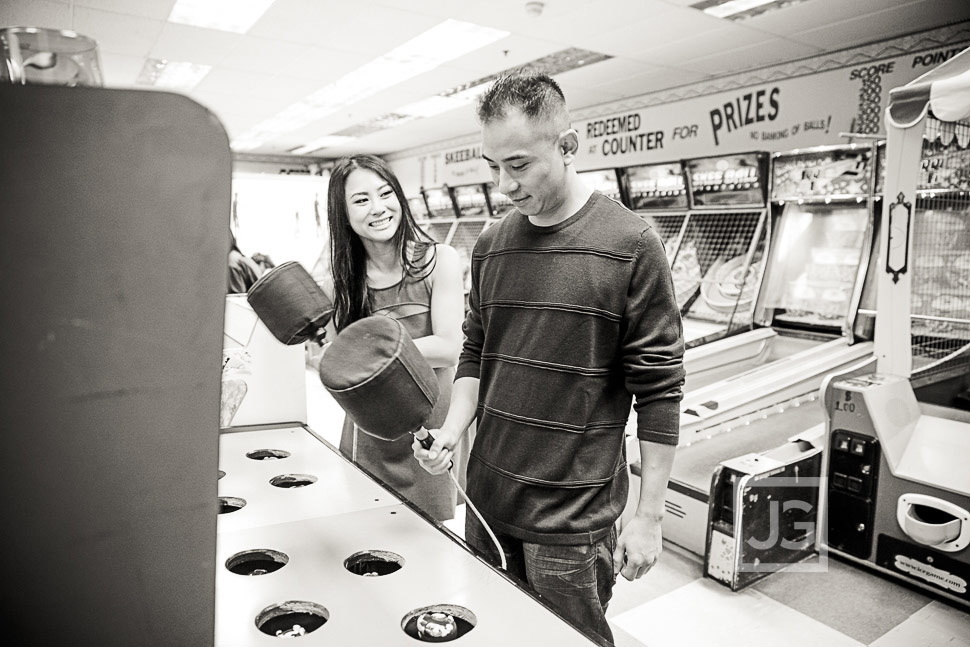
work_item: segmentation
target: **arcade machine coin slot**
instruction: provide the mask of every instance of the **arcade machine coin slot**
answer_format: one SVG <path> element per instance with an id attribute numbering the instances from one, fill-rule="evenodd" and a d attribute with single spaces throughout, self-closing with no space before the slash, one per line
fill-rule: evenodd
<path id="1" fill-rule="evenodd" d="M 967 80 L 970 52 L 964 52 L 908 85 L 891 91 L 887 119 L 884 227 L 880 234 L 875 338 L 877 362 L 876 372 L 857 378 L 831 382 L 824 391 L 827 431 L 823 462 L 830 479 L 821 501 L 828 520 L 828 537 L 820 538 L 819 547 L 853 562 L 907 582 L 970 608 L 970 470 L 970 412 L 958 408 L 970 377 L 970 257 L 970 105 Z M 855 443 L 861 458 L 847 464 Z M 868 464 L 871 475 L 858 473 Z M 857 504 L 846 511 L 846 499 Z M 867 494 L 864 506 L 855 501 Z"/>
<path id="2" fill-rule="evenodd" d="M 842 429 L 832 430 L 830 459 L 828 465 L 828 512 L 831 516 L 828 527 L 828 545 L 863 560 L 870 556 L 875 507 L 874 502 L 880 457 L 878 440 L 871 436 L 858 434 Z M 855 404 L 850 400 L 835 403 L 847 410 L 861 405 Z"/>

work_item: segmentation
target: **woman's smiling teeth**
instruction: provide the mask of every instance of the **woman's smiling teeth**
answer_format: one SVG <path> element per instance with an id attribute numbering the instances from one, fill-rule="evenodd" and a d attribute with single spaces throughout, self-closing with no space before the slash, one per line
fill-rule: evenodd
<path id="1" fill-rule="evenodd" d="M 367 226 L 380 229 L 385 227 L 390 224 L 392 218 L 389 216 L 372 221 Z"/>

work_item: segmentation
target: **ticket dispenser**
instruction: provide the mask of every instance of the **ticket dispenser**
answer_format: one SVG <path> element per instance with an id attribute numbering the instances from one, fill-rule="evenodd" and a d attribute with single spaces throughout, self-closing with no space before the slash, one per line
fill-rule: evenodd
<path id="1" fill-rule="evenodd" d="M 873 374 L 832 382 L 826 392 L 827 430 L 823 469 L 826 477 L 827 536 L 824 541 L 832 553 L 857 561 L 970 607 L 970 469 L 970 413 L 919 403 L 908 380 L 898 376 Z"/>

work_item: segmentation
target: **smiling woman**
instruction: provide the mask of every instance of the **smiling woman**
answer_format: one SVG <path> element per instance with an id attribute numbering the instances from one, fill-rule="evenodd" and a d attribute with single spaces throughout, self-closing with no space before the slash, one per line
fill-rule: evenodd
<path id="1" fill-rule="evenodd" d="M 440 425 L 447 411 L 462 338 L 461 328 L 464 312 L 461 267 L 454 248 L 436 243 L 417 227 L 399 181 L 384 161 L 371 155 L 358 155 L 340 159 L 332 169 L 328 194 L 328 216 L 330 232 L 330 271 L 322 286 L 335 305 L 334 319 L 330 326 L 330 336 L 369 315 L 385 315 L 401 322 L 438 377 L 439 398 L 428 424 Z M 344 422 L 340 444 L 341 452 L 441 522 L 454 516 L 457 492 L 450 478 L 444 474 L 433 476 L 422 469 L 413 456 L 410 438 L 406 436 L 395 441 L 382 440 L 356 427 L 348 416 Z M 467 446 L 455 456 L 455 475 L 463 482 Z"/>

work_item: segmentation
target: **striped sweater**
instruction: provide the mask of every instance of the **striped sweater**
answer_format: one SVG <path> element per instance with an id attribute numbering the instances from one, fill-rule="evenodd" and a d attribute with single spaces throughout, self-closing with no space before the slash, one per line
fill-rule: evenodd
<path id="1" fill-rule="evenodd" d="M 468 468 L 469 495 L 494 529 L 529 542 L 557 544 L 590 543 L 606 535 L 626 504 L 629 484 L 624 453 L 624 428 L 635 397 L 639 439 L 676 445 L 684 375 L 682 324 L 663 247 L 657 234 L 635 214 L 596 191 L 588 202 L 569 219 L 551 227 L 537 227 L 516 210 L 481 235 L 473 251 L 469 309 L 464 326 L 465 340 L 455 378 L 479 377 L 478 429 Z"/>

